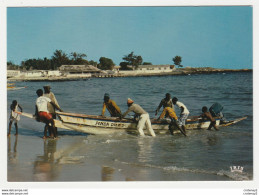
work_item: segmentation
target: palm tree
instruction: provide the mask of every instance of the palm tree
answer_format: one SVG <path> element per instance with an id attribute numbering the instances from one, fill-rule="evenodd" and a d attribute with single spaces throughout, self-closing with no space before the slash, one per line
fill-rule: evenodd
<path id="1" fill-rule="evenodd" d="M 56 50 L 53 55 L 52 58 L 52 68 L 54 71 L 57 67 L 61 67 L 60 66 L 68 63 L 69 62 L 69 58 L 67 57 L 67 53 L 66 55 L 62 50 Z"/>
<path id="2" fill-rule="evenodd" d="M 180 56 L 175 56 L 172 60 L 175 62 L 173 63 L 179 67 L 183 67 L 183 65 L 181 65 L 182 59 L 182 57 Z"/>

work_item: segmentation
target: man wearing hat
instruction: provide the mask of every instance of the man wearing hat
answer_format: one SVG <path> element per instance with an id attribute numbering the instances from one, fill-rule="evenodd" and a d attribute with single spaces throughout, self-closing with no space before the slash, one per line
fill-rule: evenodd
<path id="1" fill-rule="evenodd" d="M 62 110 L 59 105 L 58 102 L 55 97 L 54 93 L 50 91 L 51 87 L 49 86 L 45 86 L 43 87 L 44 89 L 44 94 L 43 96 L 48 98 L 57 106 L 58 110 L 62 111 Z M 56 119 L 56 115 L 55 108 L 53 105 L 54 104 L 48 103 L 47 107 L 48 111 L 52 116 L 53 119 Z M 54 133 L 49 130 L 49 131 L 50 136 L 54 135 L 52 134 Z M 57 133 L 57 128 L 54 129 L 55 133 L 56 135 Z"/>
<path id="2" fill-rule="evenodd" d="M 156 136 L 155 133 L 152 128 L 151 123 L 149 116 L 149 114 L 139 105 L 134 103 L 134 101 L 129 98 L 128 98 L 127 102 L 128 108 L 128 110 L 123 114 L 121 118 L 124 118 L 130 111 L 134 112 L 136 116 L 140 116 L 138 117 L 140 118 L 137 126 L 137 130 L 138 130 L 141 136 L 145 136 L 143 129 L 146 124 L 146 127 L 149 131 L 152 136 L 154 137 Z"/>
<path id="3" fill-rule="evenodd" d="M 115 102 L 116 101 L 114 101 L 110 99 L 110 95 L 107 93 L 105 93 L 104 96 L 104 100 L 102 112 L 101 116 L 102 115 L 103 117 L 106 109 L 106 107 L 109 112 L 112 118 L 113 117 L 119 117 L 121 116 L 121 112 L 120 109 Z"/>

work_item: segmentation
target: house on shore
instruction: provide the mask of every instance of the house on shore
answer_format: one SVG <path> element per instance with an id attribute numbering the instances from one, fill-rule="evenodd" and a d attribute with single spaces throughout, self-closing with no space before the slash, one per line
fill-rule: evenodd
<path id="1" fill-rule="evenodd" d="M 106 73 L 99 69 L 91 65 L 63 65 L 58 69 L 60 70 L 31 70 L 27 71 L 13 70 L 7 70 L 7 78 L 10 80 L 37 80 L 52 79 L 67 79 L 88 78 L 93 76 L 94 75 L 103 74 L 107 74 Z"/>
<path id="2" fill-rule="evenodd" d="M 120 70 L 120 66 L 115 66 L 113 70 L 101 70 L 92 65 L 63 65 L 59 67 L 59 70 L 32 70 L 28 71 L 12 70 L 7 70 L 7 76 L 8 80 L 61 80 L 82 79 L 92 77 L 114 77 L 135 76 L 162 75 L 169 74 L 174 71 L 176 72 L 175 66 L 171 65 L 139 65 L 136 69 L 132 70 Z"/>
<path id="3" fill-rule="evenodd" d="M 60 71 L 44 70 L 32 70 L 28 71 L 12 70 L 7 70 L 7 78 L 31 78 L 48 77 L 61 76 Z"/>
<path id="4" fill-rule="evenodd" d="M 127 75 L 139 75 L 154 74 L 158 74 L 169 73 L 176 70 L 175 66 L 173 65 L 139 65 L 136 69 L 132 70 L 120 70 L 120 66 L 116 66 L 114 67 L 114 71 L 116 74 Z"/>
<path id="5" fill-rule="evenodd" d="M 61 66 L 60 66 L 59 70 L 62 75 L 69 77 L 90 77 L 94 74 L 100 74 L 102 71 L 94 66 L 92 65 L 63 65 Z"/>
<path id="6" fill-rule="evenodd" d="M 7 70 L 7 78 L 15 77 L 20 75 L 21 73 L 21 71 L 19 70 Z"/>

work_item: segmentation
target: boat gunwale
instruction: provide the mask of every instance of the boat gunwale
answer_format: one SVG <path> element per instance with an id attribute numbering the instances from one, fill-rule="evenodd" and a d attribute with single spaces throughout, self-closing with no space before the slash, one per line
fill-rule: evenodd
<path id="1" fill-rule="evenodd" d="M 117 117 L 103 117 L 95 115 L 88 115 L 82 114 L 68 113 L 60 112 L 56 112 L 61 119 L 61 116 L 59 115 L 62 115 L 74 118 L 83 118 L 81 119 L 86 118 L 88 120 L 97 120 L 110 122 L 114 122 L 129 123 L 136 123 L 133 119 L 127 118 L 125 118 L 121 120 Z M 100 117 L 102 118 L 97 118 Z"/>
<path id="2" fill-rule="evenodd" d="M 68 117 L 77 118 L 85 118 L 89 120 L 97 120 L 111 122 L 129 123 L 137 123 L 134 119 L 126 118 L 120 120 L 119 117 L 105 117 L 94 115 L 78 114 L 74 113 L 60 112 L 55 112 L 59 115 L 63 115 Z M 196 123 L 208 122 L 210 120 L 204 120 L 198 116 L 192 116 L 192 118 L 188 118 L 186 122 L 187 123 L 189 124 Z M 158 120 L 154 118 L 150 120 L 152 121 L 150 123 L 160 125 L 158 124 L 165 125 L 171 123 L 166 120 L 167 119 Z M 220 120 L 220 117 L 213 117 L 217 120 Z M 59 116 L 60 118 L 62 117 L 60 116 Z"/>

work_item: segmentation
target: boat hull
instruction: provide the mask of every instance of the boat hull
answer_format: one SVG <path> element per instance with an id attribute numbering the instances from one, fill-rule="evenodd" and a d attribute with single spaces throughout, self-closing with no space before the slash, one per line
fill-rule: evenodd
<path id="1" fill-rule="evenodd" d="M 114 117 L 103 117 L 99 116 L 78 114 L 61 112 L 57 112 L 59 119 L 54 119 L 55 125 L 58 129 L 59 128 L 90 134 L 94 134 L 98 135 L 102 134 L 127 133 L 134 134 L 138 134 L 137 129 L 137 123 L 132 119 L 124 119 L 120 120 Z M 192 117 L 187 119 L 186 124 L 186 130 L 206 129 L 210 126 L 210 121 L 204 121 L 200 119 L 202 118 L 196 117 Z M 158 121 L 152 118 L 151 123 L 154 130 L 156 134 L 165 134 L 169 133 L 168 127 L 169 127 L 170 120 L 164 119 Z M 243 120 L 248 117 L 243 117 L 221 124 L 219 118 L 216 119 L 216 126 L 227 126 L 232 125 Z M 28 113 L 20 112 L 16 111 L 16 113 L 29 118 L 35 119 L 33 115 Z M 180 133 L 180 130 L 175 129 L 174 133 Z M 144 131 L 147 135 L 149 133 L 145 128 Z"/>
<path id="2" fill-rule="evenodd" d="M 107 134 L 123 132 L 134 133 L 137 129 L 137 123 L 132 119 L 124 119 L 120 120 L 115 117 L 103 117 L 99 116 L 87 115 L 71 113 L 57 112 L 58 116 L 60 119 L 61 123 L 55 125 L 58 127 L 67 129 L 71 129 L 82 132 L 86 133 L 95 134 Z M 202 129 L 206 129 L 210 126 L 210 121 L 202 121 L 199 117 L 194 117 L 191 119 L 187 119 L 186 126 L 186 130 Z M 171 120 L 165 119 L 159 121 L 152 119 L 151 121 L 153 130 L 157 133 L 160 134 L 168 133 L 168 127 Z M 220 125 L 220 120 L 216 118 L 216 125 Z M 145 127 L 143 131 L 146 131 Z M 177 133 L 177 129 L 176 130 Z"/>

